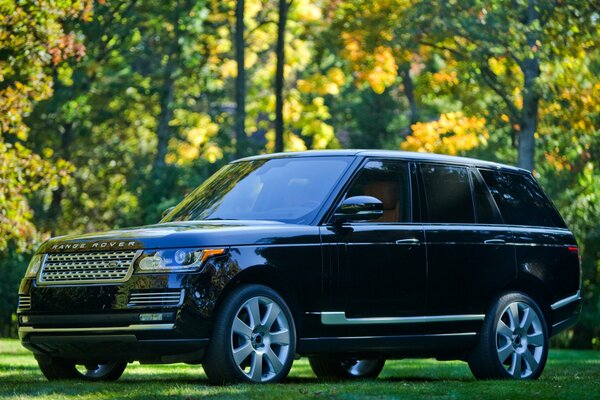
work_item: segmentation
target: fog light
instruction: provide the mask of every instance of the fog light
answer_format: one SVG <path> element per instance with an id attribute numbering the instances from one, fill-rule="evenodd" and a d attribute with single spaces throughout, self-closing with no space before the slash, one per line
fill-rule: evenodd
<path id="1" fill-rule="evenodd" d="M 158 321 L 162 321 L 163 319 L 163 315 L 159 313 L 149 314 L 151 313 L 147 314 L 140 314 L 139 316 L 139 320 L 145 322 Z"/>
<path id="2" fill-rule="evenodd" d="M 20 316 L 19 319 L 20 323 L 23 324 L 28 324 L 29 322 L 29 317 L 27 316 Z"/>

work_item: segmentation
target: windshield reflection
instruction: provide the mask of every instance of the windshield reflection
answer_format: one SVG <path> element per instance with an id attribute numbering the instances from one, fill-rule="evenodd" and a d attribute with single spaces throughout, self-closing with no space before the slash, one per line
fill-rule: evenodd
<path id="1" fill-rule="evenodd" d="M 350 157 L 316 157 L 312 158 L 287 158 L 254 160 L 231 163 L 224 167 L 197 188 L 160 222 L 199 220 L 269 220 L 291 223 L 306 223 L 312 220 L 331 191 L 334 185 L 339 179 L 350 163 Z"/>

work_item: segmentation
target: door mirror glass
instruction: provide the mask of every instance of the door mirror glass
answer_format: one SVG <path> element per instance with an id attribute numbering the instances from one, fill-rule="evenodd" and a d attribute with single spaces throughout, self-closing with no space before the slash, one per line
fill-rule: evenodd
<path id="1" fill-rule="evenodd" d="M 337 222 L 352 221 L 362 221 L 378 219 L 383 215 L 383 203 L 377 198 L 370 196 L 356 196 L 345 199 L 336 210 L 334 215 Z"/>

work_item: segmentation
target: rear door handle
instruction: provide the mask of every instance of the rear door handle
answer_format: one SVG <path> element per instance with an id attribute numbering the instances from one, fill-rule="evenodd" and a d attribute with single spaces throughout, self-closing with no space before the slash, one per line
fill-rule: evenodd
<path id="1" fill-rule="evenodd" d="M 484 241 L 484 244 L 493 245 L 500 245 L 505 244 L 505 240 L 501 239 L 489 239 Z"/>
<path id="2" fill-rule="evenodd" d="M 421 242 L 417 239 L 415 238 L 411 238 L 409 239 L 404 239 L 396 240 L 396 242 L 394 243 L 401 245 L 416 245 L 420 243 Z"/>

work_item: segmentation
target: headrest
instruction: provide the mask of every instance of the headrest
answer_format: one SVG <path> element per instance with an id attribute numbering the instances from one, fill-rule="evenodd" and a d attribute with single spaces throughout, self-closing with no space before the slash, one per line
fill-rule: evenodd
<path id="1" fill-rule="evenodd" d="M 374 197 L 380 200 L 383 204 L 383 210 L 392 210 L 396 208 L 398 203 L 398 196 L 399 186 L 396 182 L 388 181 L 384 181 L 382 182 L 373 182 L 368 184 L 365 188 L 365 195 Z"/>

